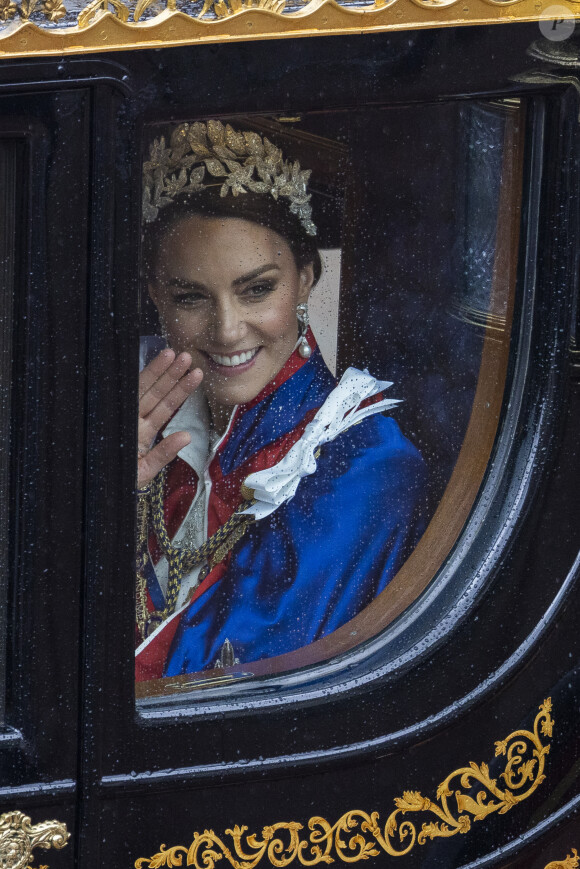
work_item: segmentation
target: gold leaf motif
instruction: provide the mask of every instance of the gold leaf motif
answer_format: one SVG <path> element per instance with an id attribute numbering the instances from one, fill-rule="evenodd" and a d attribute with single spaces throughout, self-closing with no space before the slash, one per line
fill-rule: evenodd
<path id="1" fill-rule="evenodd" d="M 196 143 L 207 147 L 206 125 L 201 122 L 196 122 L 191 125 L 185 125 L 187 129 L 187 137 L 191 147 Z"/>
<path id="2" fill-rule="evenodd" d="M 141 17 L 146 10 L 156 1 L 154 0 L 138 0 L 133 15 L 134 22 L 138 22 Z"/>
<path id="3" fill-rule="evenodd" d="M 19 811 L 5 813 L 0 816 L 0 866 L 4 869 L 25 869 L 28 865 L 34 849 L 39 848 L 47 849 L 52 848 L 61 849 L 65 847 L 70 837 L 66 825 L 55 820 L 51 820 L 32 825 L 31 818 Z"/>
<path id="4" fill-rule="evenodd" d="M 221 162 L 216 159 L 212 158 L 204 161 L 207 169 L 210 174 L 215 177 L 218 177 L 227 175 L 227 171 Z"/>
<path id="5" fill-rule="evenodd" d="M 247 151 L 243 134 L 234 130 L 228 123 L 226 126 L 226 144 L 238 157 L 247 155 Z"/>
<path id="6" fill-rule="evenodd" d="M 172 130 L 169 149 L 163 136 L 155 140 L 150 147 L 150 160 L 143 162 L 143 205 L 142 216 L 145 224 L 155 220 L 160 210 L 182 193 L 202 190 L 214 183 L 210 179 L 204 180 L 205 171 L 211 176 L 224 179 L 220 186 L 220 197 L 231 195 L 235 197 L 248 192 L 271 195 L 276 201 L 281 197 L 287 198 L 289 211 L 297 216 L 308 235 L 316 235 L 316 228 L 311 219 L 310 193 L 306 190 L 311 171 L 301 169 L 298 161 L 291 163 L 283 159 L 282 152 L 266 138 L 252 131 L 238 132 L 216 120 L 210 120 L 206 123 L 182 124 Z M 92 14 L 102 15 L 107 0 L 94 0 L 89 8 Z M 217 15 L 229 13 L 226 0 L 212 0 Z M 142 12 L 151 0 L 139 0 L 135 15 Z M 244 3 L 246 0 L 229 0 L 230 3 Z M 267 0 L 258 0 L 261 5 Z M 117 3 L 121 0 L 109 0 Z"/>
<path id="7" fill-rule="evenodd" d="M 152 858 L 150 863 L 147 863 L 148 869 L 161 869 L 161 867 L 174 867 L 183 865 L 183 854 L 188 854 L 188 849 L 180 846 L 175 846 L 168 849 L 162 844 L 158 853 Z M 136 861 L 135 866 L 139 867 L 144 864 L 145 860 L 143 859 Z"/>
<path id="8" fill-rule="evenodd" d="M 87 26 L 91 23 L 107 13 L 109 5 L 113 7 L 113 14 L 123 22 L 127 22 L 129 18 L 130 10 L 121 0 L 92 0 L 83 10 L 78 17 L 78 26 L 82 28 Z"/>
<path id="9" fill-rule="evenodd" d="M 261 137 L 256 133 L 252 131 L 245 131 L 243 134 L 249 154 L 258 157 L 263 157 L 264 149 Z"/>
<path id="10" fill-rule="evenodd" d="M 416 844 L 423 845 L 429 840 L 469 833 L 473 822 L 483 821 L 491 813 L 503 814 L 530 796 L 545 778 L 543 771 L 549 747 L 542 744 L 541 737 L 552 733 L 551 702 L 549 698 L 541 705 L 532 730 L 518 730 L 495 744 L 496 756 L 506 756 L 506 768 L 500 776 L 508 785 L 503 791 L 491 777 L 488 765 L 472 763 L 454 771 L 438 786 L 436 803 L 417 791 L 406 791 L 394 800 L 395 808 L 387 818 L 383 830 L 379 824 L 379 813 L 352 809 L 344 814 L 332 825 L 321 816 L 312 816 L 308 823 L 309 835 L 301 836 L 303 825 L 297 822 L 280 822 L 263 827 L 261 834 L 249 834 L 246 826 L 237 826 L 224 832 L 232 841 L 234 853 L 214 831 L 206 829 L 202 835 L 195 833 L 189 850 L 179 846 L 171 850 L 174 854 L 187 852 L 186 865 L 201 869 L 214 869 L 216 862 L 223 858 L 235 869 L 254 869 L 263 859 L 274 867 L 285 867 L 296 861 L 306 867 L 337 860 L 352 863 L 378 856 L 383 852 L 391 856 L 402 856 L 409 853 Z M 149 858 L 139 858 L 135 863 L 136 869 L 155 869 L 182 864 L 166 862 L 168 851 L 162 845 L 160 851 Z M 579 859 L 576 850 L 564 861 L 551 863 L 544 869 L 578 869 Z M 423 823 L 419 834 L 414 822 L 406 816 L 411 813 L 428 814 L 432 817 Z M 476 781 L 482 786 L 475 796 L 450 786 L 457 781 L 462 788 L 471 790 Z M 448 801 L 454 795 L 457 809 L 453 812 Z M 246 139 L 248 148 L 256 145 Z"/>
<path id="11" fill-rule="evenodd" d="M 572 851 L 573 853 L 568 855 L 564 860 L 558 861 L 552 861 L 545 866 L 545 869 L 575 869 L 579 866 L 580 860 L 577 850 L 573 847 Z"/>
<path id="12" fill-rule="evenodd" d="M 452 795 L 452 791 L 448 787 L 447 782 L 442 782 L 444 783 L 440 784 L 437 790 L 436 795 L 437 800 L 439 800 L 443 797 L 448 797 Z"/>
<path id="13" fill-rule="evenodd" d="M 496 811 L 500 807 L 497 803 L 493 801 L 486 803 L 487 791 L 480 791 L 477 796 L 477 801 L 467 795 L 457 792 L 456 796 L 457 800 L 458 811 L 463 812 L 467 811 L 474 816 L 474 821 L 483 820 L 487 815 Z"/>
<path id="14" fill-rule="evenodd" d="M 18 8 L 15 3 L 10 0 L 0 0 L 0 20 L 7 21 L 15 17 L 18 11 Z"/>
<path id="15" fill-rule="evenodd" d="M 38 4 L 39 0 L 21 0 L 19 10 L 20 15 L 24 20 L 28 20 L 36 9 Z"/>
<path id="16" fill-rule="evenodd" d="M 211 119 L 207 123 L 207 135 L 212 145 L 217 146 L 224 146 L 226 143 L 226 137 L 224 125 L 219 121 Z"/>
<path id="17" fill-rule="evenodd" d="M 505 755 L 507 748 L 507 740 L 503 740 L 495 742 L 495 756 Z"/>
<path id="18" fill-rule="evenodd" d="M 55 22 L 66 16 L 66 9 L 62 1 L 63 0 L 43 0 L 42 5 L 42 10 L 44 14 L 50 21 Z"/>
<path id="19" fill-rule="evenodd" d="M 419 792 L 405 791 L 402 798 L 397 798 L 394 800 L 395 804 L 402 812 L 411 811 L 419 811 L 429 807 L 429 799 L 423 798 Z"/>

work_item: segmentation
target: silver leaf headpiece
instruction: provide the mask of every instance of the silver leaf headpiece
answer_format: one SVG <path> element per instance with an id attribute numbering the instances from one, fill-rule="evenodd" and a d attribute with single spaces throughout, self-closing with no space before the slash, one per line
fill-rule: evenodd
<path id="1" fill-rule="evenodd" d="M 311 218 L 312 210 L 307 185 L 311 171 L 301 169 L 298 161 L 292 163 L 284 159 L 281 151 L 264 136 L 252 131 L 239 132 L 217 120 L 206 122 L 184 123 L 175 128 L 171 135 L 168 148 L 164 137 L 155 140 L 150 147 L 150 159 L 143 164 L 143 220 L 148 223 L 155 220 L 160 210 L 180 195 L 198 192 L 210 186 L 220 185 L 220 196 L 245 194 L 249 191 L 288 200 L 290 212 L 298 217 L 306 233 L 315 236 L 317 231 Z"/>

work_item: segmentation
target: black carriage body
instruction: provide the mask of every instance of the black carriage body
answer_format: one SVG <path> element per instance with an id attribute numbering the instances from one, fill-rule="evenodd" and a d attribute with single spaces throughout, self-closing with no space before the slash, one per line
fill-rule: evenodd
<path id="1" fill-rule="evenodd" d="M 79 867 L 189 865 L 281 865 L 366 859 L 379 867 L 543 867 L 580 847 L 578 618 L 580 421 L 577 344 L 579 98 L 574 71 L 530 48 L 539 40 L 536 23 L 143 50 L 60 60 L 4 61 L 0 67 L 0 139 L 5 145 L 5 184 L 16 177 L 12 226 L 13 273 L 3 302 L 13 307 L 10 489 L 7 498 L 5 723 L 0 738 L 2 812 L 21 810 L 36 822 L 55 817 L 66 823 L 73 837 L 63 851 L 34 851 L 37 863 Z M 219 692 L 194 692 L 180 702 L 135 703 L 133 673 L 136 368 L 139 308 L 139 183 L 143 128 L 154 122 L 241 114 L 280 115 L 422 107 L 427 128 L 439 109 L 465 101 L 491 102 L 518 98 L 525 107 L 520 239 L 511 346 L 499 426 L 483 482 L 462 532 L 431 584 L 384 632 L 337 658 Z M 526 745 L 509 771 L 509 753 L 518 737 Z M 412 252 L 413 224 L 401 203 L 402 219 Z M 476 778 L 451 777 L 471 764 Z M 426 167 L 416 166 L 417 177 L 428 183 Z M 236 827 L 247 827 L 237 849 Z M 430 129 L 414 130 L 428 140 Z"/>

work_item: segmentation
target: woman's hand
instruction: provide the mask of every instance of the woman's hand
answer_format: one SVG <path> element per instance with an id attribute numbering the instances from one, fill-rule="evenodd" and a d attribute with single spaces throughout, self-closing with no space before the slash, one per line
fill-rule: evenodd
<path id="1" fill-rule="evenodd" d="M 139 388 L 138 465 L 138 487 L 142 488 L 150 482 L 162 468 L 174 459 L 180 450 L 190 442 L 190 435 L 184 431 L 172 433 L 153 446 L 157 434 L 189 396 L 196 390 L 204 377 L 200 368 L 190 371 L 192 360 L 190 353 L 182 353 L 177 356 L 173 350 L 165 349 L 140 373 Z"/>

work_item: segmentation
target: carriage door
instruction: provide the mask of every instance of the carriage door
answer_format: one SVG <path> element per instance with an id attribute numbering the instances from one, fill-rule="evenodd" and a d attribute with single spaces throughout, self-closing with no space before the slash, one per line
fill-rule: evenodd
<path id="1" fill-rule="evenodd" d="M 159 869 L 165 867 L 256 869 L 353 864 L 406 869 L 574 869 L 580 862 L 578 715 L 579 392 L 578 325 L 578 44 L 568 6 L 539 26 L 540 11 L 515 0 L 509 13 L 528 22 L 501 23 L 505 4 L 355 3 L 153 2 L 149 3 L 0 2 L 0 542 L 0 869 Z M 407 547 L 384 583 L 329 629 L 297 643 L 301 620 L 313 619 L 312 607 L 272 626 L 275 650 L 244 656 L 234 635 L 202 664 L 162 665 L 135 673 L 135 623 L 144 625 L 143 547 L 149 513 L 162 528 L 168 484 L 145 504 L 136 479 L 139 370 L 164 346 L 167 330 L 148 290 L 145 215 L 157 215 L 187 184 L 193 194 L 207 181 L 226 197 L 285 196 L 305 225 L 315 222 L 323 272 L 309 308 L 319 367 L 334 384 L 353 368 L 380 379 L 385 396 L 404 400 L 388 408 L 410 457 L 421 454 L 427 476 L 408 531 L 406 486 L 386 512 L 381 505 L 381 467 L 351 493 L 322 482 L 295 539 L 296 561 L 313 528 L 342 529 L 334 563 L 321 536 L 312 584 L 341 568 L 335 607 L 344 604 L 353 575 L 363 588 L 373 540 L 385 547 L 384 571 L 402 523 Z M 260 530 L 232 523 L 213 541 L 206 568 L 248 551 Z M 299 426 L 283 428 L 303 397 L 277 411 L 259 449 L 282 449 Z M 273 595 L 293 580 L 258 546 L 253 554 Z M 321 469 L 330 454 L 338 476 L 373 445 L 340 461 L 338 436 L 310 452 Z M 348 436 L 362 444 L 366 420 L 357 416 Z M 249 618 L 248 634 L 262 630 L 248 595 Z M 369 506 L 354 535 L 354 506 Z M 311 199 L 300 198 L 306 169 Z M 251 435 L 234 445 L 247 451 Z"/>

